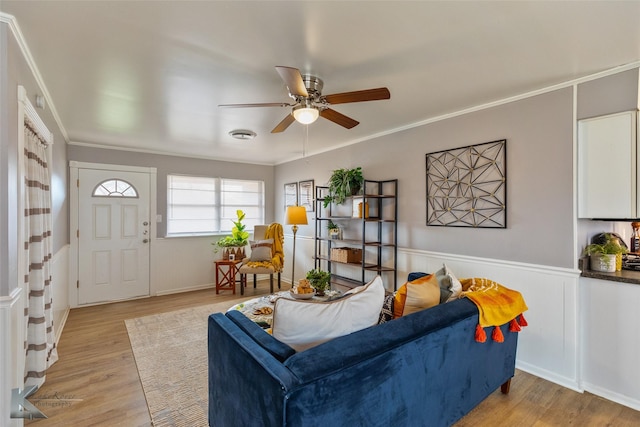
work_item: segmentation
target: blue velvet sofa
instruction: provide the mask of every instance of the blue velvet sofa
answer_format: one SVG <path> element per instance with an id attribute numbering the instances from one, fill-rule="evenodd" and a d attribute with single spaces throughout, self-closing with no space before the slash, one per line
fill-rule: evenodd
<path id="1" fill-rule="evenodd" d="M 506 394 L 515 369 L 517 333 L 508 332 L 508 325 L 501 326 L 505 341 L 500 344 L 489 339 L 484 343 L 475 342 L 475 329 L 478 322 L 478 310 L 472 302 L 463 298 L 340 337 L 299 353 L 267 334 L 238 311 L 211 314 L 208 321 L 208 346 L 209 426 L 291 426 L 300 427 L 323 426 L 450 426 L 499 388 Z"/>

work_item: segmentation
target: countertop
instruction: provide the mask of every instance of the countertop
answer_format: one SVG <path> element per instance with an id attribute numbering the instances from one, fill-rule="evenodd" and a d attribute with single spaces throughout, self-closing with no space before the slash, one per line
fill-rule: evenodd
<path id="1" fill-rule="evenodd" d="M 580 277 L 585 277 L 632 284 L 640 284 L 640 271 L 632 270 L 624 270 L 613 272 L 603 272 L 595 271 L 583 268 L 583 265 L 587 264 L 587 260 L 583 258 L 579 260 L 579 267 L 582 272 Z"/>

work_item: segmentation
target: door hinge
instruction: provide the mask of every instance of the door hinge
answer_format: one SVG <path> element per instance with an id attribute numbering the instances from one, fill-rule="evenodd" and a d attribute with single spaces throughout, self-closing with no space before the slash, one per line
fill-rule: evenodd
<path id="1" fill-rule="evenodd" d="M 77 179 L 77 186 L 79 189 L 79 179 Z"/>
<path id="2" fill-rule="evenodd" d="M 79 280 L 77 280 L 77 287 L 79 290 Z"/>
<path id="3" fill-rule="evenodd" d="M 77 238 L 79 238 L 79 229 L 77 229 Z"/>

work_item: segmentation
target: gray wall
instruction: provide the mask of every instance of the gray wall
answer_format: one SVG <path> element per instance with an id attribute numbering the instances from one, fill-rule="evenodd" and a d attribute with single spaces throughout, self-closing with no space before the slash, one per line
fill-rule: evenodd
<path id="1" fill-rule="evenodd" d="M 167 174 L 184 174 L 188 175 L 242 179 L 263 180 L 265 184 L 265 211 L 267 223 L 273 222 L 274 180 L 274 167 L 261 165 L 227 162 L 212 160 L 125 151 L 94 148 L 77 145 L 69 145 L 68 150 L 69 161 L 76 161 L 120 165 L 151 167 L 157 168 L 157 213 L 162 215 L 162 223 L 157 224 L 157 237 L 164 237 L 166 233 L 167 187 Z"/>
<path id="2" fill-rule="evenodd" d="M 0 119 L 0 172 L 0 190 L 2 197 L 2 206 L 0 210 L 0 296 L 7 295 L 18 286 L 17 269 L 17 254 L 15 250 L 19 241 L 17 222 L 18 188 L 16 180 L 19 156 L 17 152 L 18 134 L 17 124 L 18 120 L 18 104 L 17 91 L 18 85 L 25 87 L 30 100 L 35 106 L 35 94 L 41 94 L 36 81 L 23 57 L 20 49 L 7 24 L 0 22 L 0 88 L 2 105 Z M 54 119 L 51 110 L 47 108 L 46 110 L 37 109 L 38 114 L 53 134 L 55 143 L 52 148 L 52 162 L 51 166 L 52 191 L 53 248 L 53 255 L 69 242 L 68 220 L 66 146 L 63 136 Z"/>
<path id="3" fill-rule="evenodd" d="M 569 268 L 574 268 L 573 202 L 573 88 L 568 88 L 430 124 L 277 166 L 276 171 L 276 207 L 283 205 L 282 192 L 284 183 L 314 178 L 316 185 L 325 185 L 332 170 L 337 168 L 362 166 L 366 179 L 399 179 L 399 206 L 398 243 L 401 247 Z M 487 142 L 507 138 L 507 229 L 481 229 L 426 226 L 426 181 L 425 153 Z M 300 228 L 300 235 L 313 236 L 313 226 Z"/>

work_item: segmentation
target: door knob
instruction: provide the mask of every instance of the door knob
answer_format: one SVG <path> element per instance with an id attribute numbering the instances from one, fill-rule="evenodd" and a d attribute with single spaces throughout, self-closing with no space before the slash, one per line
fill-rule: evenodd
<path id="1" fill-rule="evenodd" d="M 148 221 L 144 221 L 143 224 L 143 226 L 148 226 L 149 222 L 148 224 Z"/>
<path id="2" fill-rule="evenodd" d="M 148 243 L 149 240 L 145 238 L 144 240 L 143 238 L 143 243 Z"/>

